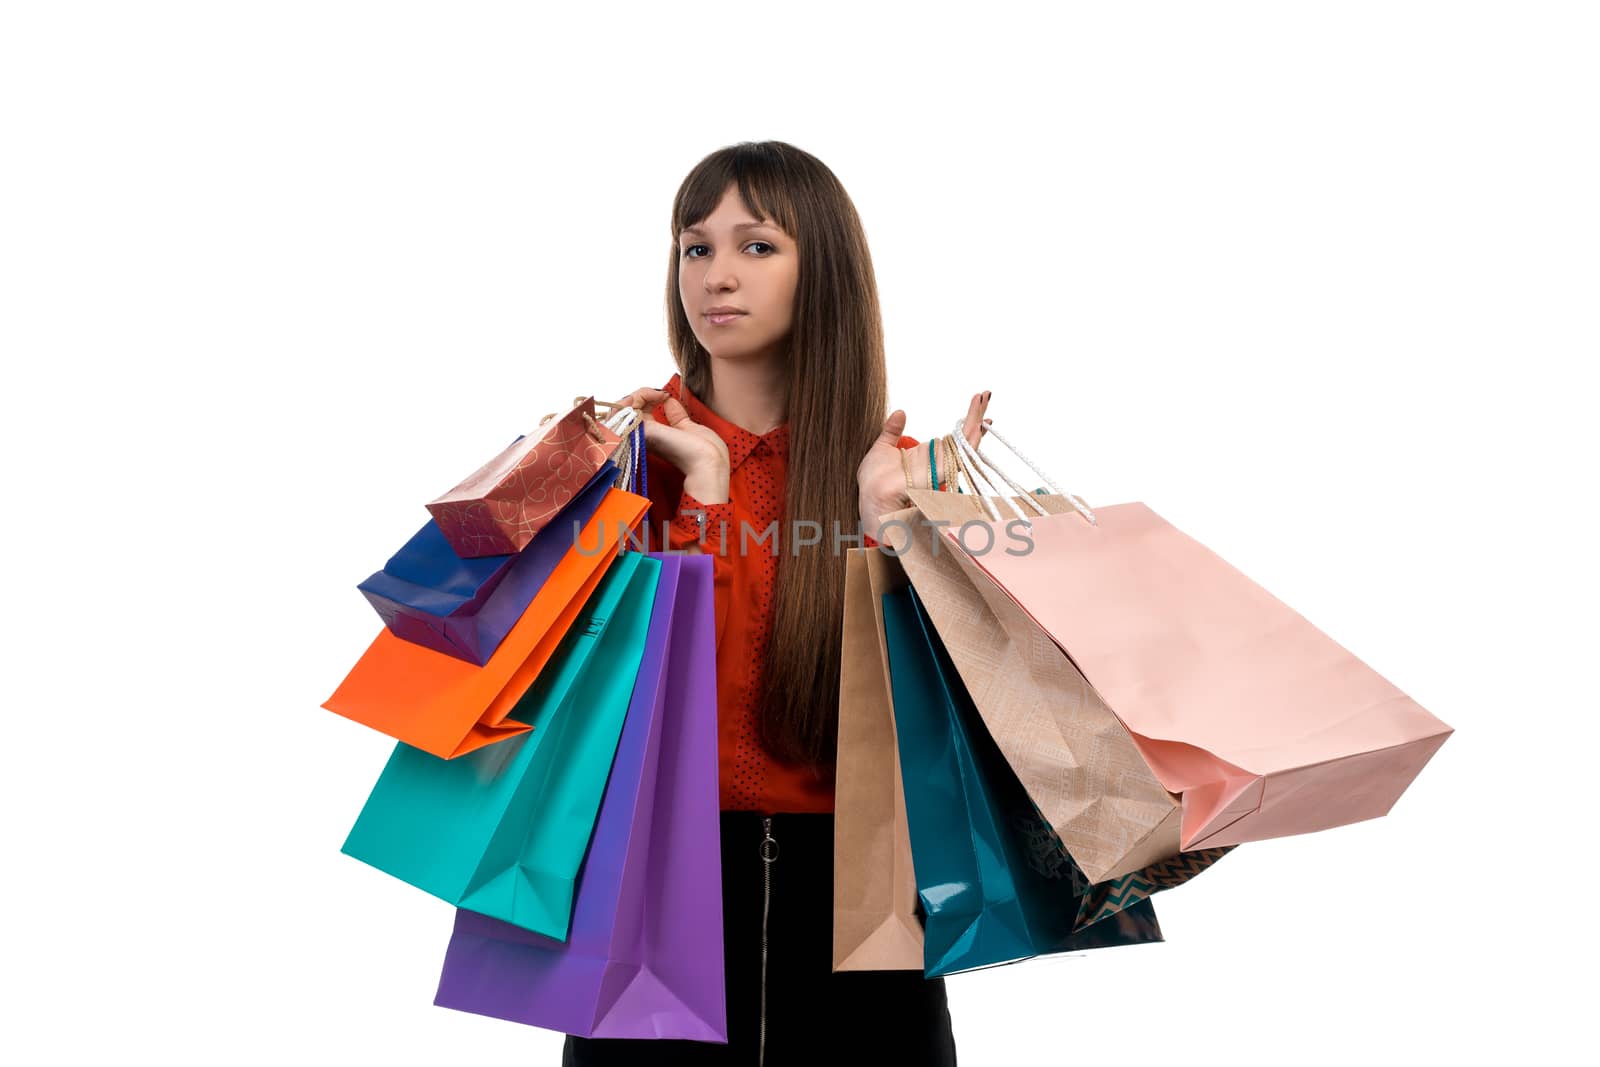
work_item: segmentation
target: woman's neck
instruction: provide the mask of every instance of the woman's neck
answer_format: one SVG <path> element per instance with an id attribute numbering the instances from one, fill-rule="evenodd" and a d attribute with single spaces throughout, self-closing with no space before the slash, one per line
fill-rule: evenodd
<path id="1" fill-rule="evenodd" d="M 710 366 L 710 382 L 706 396 L 699 398 L 723 419 L 758 435 L 763 435 L 780 426 L 786 420 L 787 382 L 781 365 L 771 359 L 754 362 L 713 359 Z"/>

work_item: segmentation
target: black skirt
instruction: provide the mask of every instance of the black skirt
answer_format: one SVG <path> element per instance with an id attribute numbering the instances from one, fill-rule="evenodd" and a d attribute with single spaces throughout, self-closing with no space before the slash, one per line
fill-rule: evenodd
<path id="1" fill-rule="evenodd" d="M 780 813 L 771 816 L 776 858 L 770 865 L 770 892 L 765 881 L 768 865 L 763 859 L 763 816 L 756 812 L 721 813 L 721 851 L 729 1043 L 723 1044 L 677 1040 L 567 1039 L 562 1062 L 567 1065 L 728 1065 L 778 1067 L 794 1064 L 886 1063 L 914 1067 L 956 1064 L 955 1046 L 943 978 L 925 979 L 920 971 L 832 972 L 833 815 Z M 766 967 L 762 981 L 763 905 L 766 909 Z"/>

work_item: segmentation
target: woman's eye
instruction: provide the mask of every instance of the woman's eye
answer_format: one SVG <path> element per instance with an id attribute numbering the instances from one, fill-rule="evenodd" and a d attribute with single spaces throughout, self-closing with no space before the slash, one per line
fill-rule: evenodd
<path id="1" fill-rule="evenodd" d="M 683 258 L 703 258 L 692 255 L 694 250 L 708 247 L 702 244 L 696 244 L 685 247 L 682 253 Z M 760 253 L 763 255 L 769 254 L 775 248 L 772 244 L 762 241 L 754 241 L 745 247 L 759 246 L 769 251 L 765 253 Z"/>

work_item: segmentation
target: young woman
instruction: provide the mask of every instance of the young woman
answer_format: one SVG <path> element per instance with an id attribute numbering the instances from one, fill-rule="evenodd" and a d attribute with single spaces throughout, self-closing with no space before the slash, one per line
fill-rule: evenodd
<path id="1" fill-rule="evenodd" d="M 832 972 L 833 782 L 845 552 L 853 544 L 873 544 L 881 515 L 907 505 L 908 470 L 928 485 L 929 447 L 903 435 L 905 412 L 886 414 L 887 386 L 878 300 L 867 244 L 854 206 L 834 174 L 815 157 L 780 141 L 729 146 L 706 157 L 687 175 L 674 200 L 667 291 L 669 337 L 678 371 L 661 389 L 643 388 L 618 402 L 645 406 L 651 530 L 668 530 L 668 547 L 713 554 L 718 682 L 723 906 L 729 1043 L 566 1039 L 564 1064 L 793 1064 L 879 1062 L 908 1065 L 956 1063 L 944 982 L 914 971 Z M 963 433 L 978 444 L 989 394 L 973 396 Z"/>

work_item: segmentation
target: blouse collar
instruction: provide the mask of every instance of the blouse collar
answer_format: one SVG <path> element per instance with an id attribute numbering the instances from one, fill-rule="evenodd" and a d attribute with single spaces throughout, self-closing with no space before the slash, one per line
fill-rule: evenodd
<path id="1" fill-rule="evenodd" d="M 787 459 L 790 422 L 786 421 L 766 434 L 757 434 L 730 422 L 716 413 L 684 386 L 681 380 L 681 373 L 676 373 L 662 388 L 669 395 L 679 399 L 692 419 L 711 428 L 724 440 L 729 452 L 730 472 L 739 468 L 748 456 L 764 444 L 767 450 Z M 665 422 L 665 412 L 660 408 L 656 408 L 657 421 Z"/>

